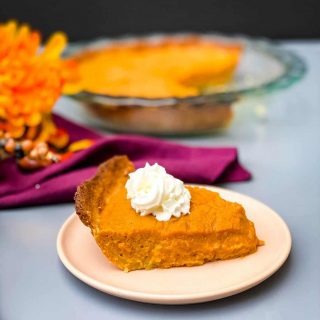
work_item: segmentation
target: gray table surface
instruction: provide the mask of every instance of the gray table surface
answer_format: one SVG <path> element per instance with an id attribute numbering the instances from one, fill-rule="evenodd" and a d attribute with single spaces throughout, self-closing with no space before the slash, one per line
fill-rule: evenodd
<path id="1" fill-rule="evenodd" d="M 0 320 L 38 319 L 153 319 L 238 319 L 320 319 L 320 143 L 320 41 L 283 42 L 285 46 L 297 52 L 306 60 L 309 70 L 307 76 L 297 85 L 260 103 L 267 105 L 268 114 L 264 116 L 259 107 L 257 112 L 242 109 L 232 128 L 228 132 L 214 136 L 177 139 L 183 143 L 194 145 L 219 146 L 238 146 L 242 163 L 250 169 L 254 177 L 252 181 L 224 185 L 227 187 L 257 198 L 276 210 L 286 221 L 292 233 L 293 239 L 293 246 L 291 254 L 285 265 L 273 276 L 258 286 L 238 295 L 220 300 L 202 304 L 185 306 L 170 306 L 152 305 L 123 300 L 100 292 L 84 284 L 69 273 L 61 263 L 57 255 L 55 246 L 57 233 L 63 222 L 73 212 L 73 204 L 66 204 L 5 210 L 0 211 Z M 86 121 L 75 103 L 62 98 L 57 104 L 57 111 L 69 117 L 85 123 Z"/>

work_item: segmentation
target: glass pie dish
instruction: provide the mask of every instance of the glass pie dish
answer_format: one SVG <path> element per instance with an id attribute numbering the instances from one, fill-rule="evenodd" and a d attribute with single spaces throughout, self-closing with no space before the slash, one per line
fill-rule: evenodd
<path id="1" fill-rule="evenodd" d="M 80 102 L 99 125 L 113 131 L 132 133 L 160 135 L 178 135 L 207 133 L 226 128 L 231 124 L 234 116 L 233 107 L 236 102 L 248 96 L 258 96 L 289 87 L 303 77 L 306 69 L 304 62 L 296 55 L 266 40 L 256 40 L 241 36 L 232 37 L 215 34 L 181 34 L 159 34 L 142 37 L 127 37 L 115 40 L 101 39 L 87 43 L 75 44 L 70 47 L 67 54 L 71 56 L 84 52 L 101 48 L 118 43 L 142 41 L 153 44 L 168 39 L 178 40 L 187 37 L 197 37 L 204 40 L 224 44 L 231 44 L 236 43 L 241 45 L 243 49 L 240 60 L 232 80 L 226 84 L 207 87 L 202 91 L 200 95 L 180 98 L 175 97 L 163 98 L 120 97 L 83 91 L 69 96 Z"/>

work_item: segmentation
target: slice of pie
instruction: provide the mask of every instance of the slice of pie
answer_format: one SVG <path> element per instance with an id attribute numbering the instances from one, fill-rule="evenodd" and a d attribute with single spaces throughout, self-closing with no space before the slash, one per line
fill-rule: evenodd
<path id="1" fill-rule="evenodd" d="M 79 186 L 75 195 L 76 211 L 83 223 L 90 228 L 95 239 L 104 254 L 111 262 L 124 271 L 141 269 L 164 268 L 200 265 L 210 261 L 229 259 L 244 256 L 255 252 L 262 243 L 256 236 L 254 225 L 246 216 L 244 209 L 240 204 L 227 201 L 221 198 L 218 193 L 210 191 L 204 188 L 187 186 L 191 196 L 190 214 L 186 215 L 163 222 L 157 220 L 152 215 L 140 216 L 132 207 L 125 187 L 129 173 L 136 169 L 126 156 L 117 156 L 107 161 L 100 166 L 95 177 Z"/>

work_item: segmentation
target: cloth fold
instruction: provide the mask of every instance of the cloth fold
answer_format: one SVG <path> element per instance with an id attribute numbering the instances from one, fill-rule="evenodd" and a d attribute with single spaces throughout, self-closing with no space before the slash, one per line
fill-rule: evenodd
<path id="1" fill-rule="evenodd" d="M 214 183 L 243 181 L 250 179 L 251 175 L 239 162 L 236 148 L 222 148 L 190 147 L 154 138 L 130 135 L 112 135 L 104 136 L 82 126 L 74 123 L 59 116 L 55 115 L 55 121 L 59 127 L 66 129 L 70 135 L 71 142 L 81 139 L 91 139 L 96 142 L 87 149 L 78 152 L 66 160 L 34 172 L 21 172 L 13 159 L 0 160 L 0 208 L 7 208 L 28 205 L 35 205 L 59 203 L 72 201 L 77 185 L 94 175 L 98 165 L 112 156 L 126 154 L 137 168 L 143 167 L 147 161 L 151 164 L 156 162 L 165 167 L 167 172 L 188 183 L 210 184 Z"/>

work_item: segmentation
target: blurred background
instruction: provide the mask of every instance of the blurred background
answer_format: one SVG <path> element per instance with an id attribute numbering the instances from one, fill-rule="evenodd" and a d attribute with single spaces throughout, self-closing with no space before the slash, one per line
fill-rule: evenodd
<path id="1" fill-rule="evenodd" d="M 7 0 L 2 0 L 0 8 L 0 20 L 4 21 L 14 18 L 22 22 L 27 22 L 47 35 L 57 30 L 62 30 L 67 33 L 71 41 L 83 40 L 101 36 L 114 36 L 131 33 L 145 33 L 157 31 L 216 31 L 230 33 L 242 33 L 254 36 L 262 36 L 281 39 L 286 38 L 315 38 L 320 36 L 320 0 L 314 0 L 295 1 L 289 0 L 269 1 L 247 0 L 238 1 L 230 0 L 163 0 L 159 1 L 141 0 L 96 0 L 84 1 L 68 0 L 64 1 L 50 0 L 33 0 L 29 1 Z"/>

